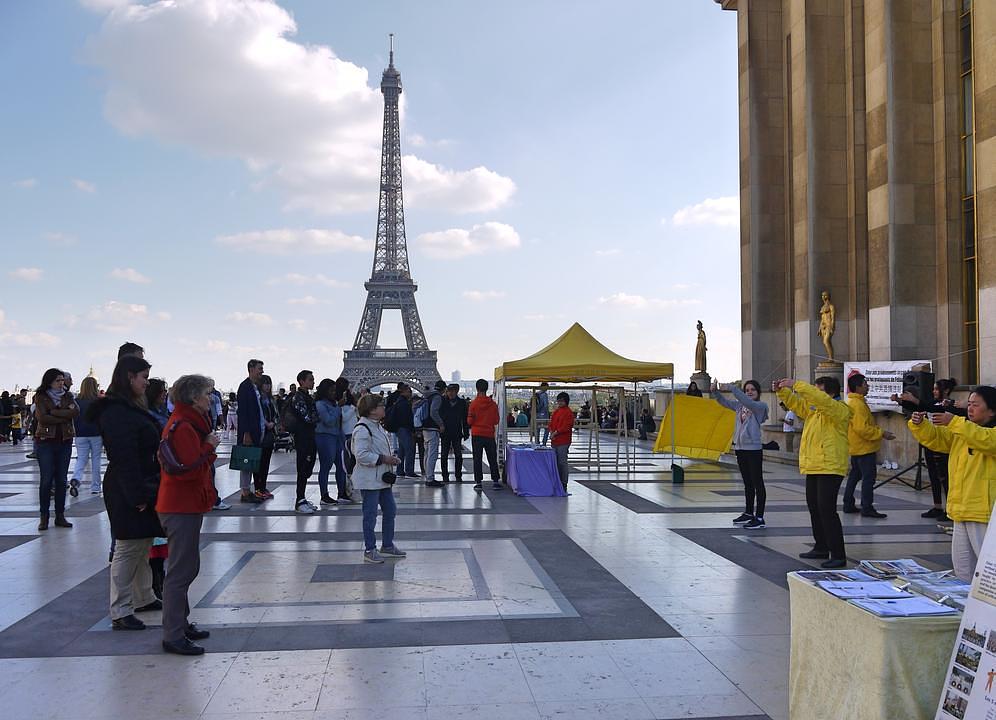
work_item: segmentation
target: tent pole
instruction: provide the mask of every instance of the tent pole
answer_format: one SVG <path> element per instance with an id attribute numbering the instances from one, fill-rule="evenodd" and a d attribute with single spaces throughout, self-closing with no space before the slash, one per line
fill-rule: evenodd
<path id="1" fill-rule="evenodd" d="M 673 464 L 675 460 L 675 437 L 676 415 L 676 408 L 674 404 L 674 382 L 673 373 L 672 373 L 670 393 L 671 413 L 671 417 L 672 421 L 671 426 L 671 458 Z"/>

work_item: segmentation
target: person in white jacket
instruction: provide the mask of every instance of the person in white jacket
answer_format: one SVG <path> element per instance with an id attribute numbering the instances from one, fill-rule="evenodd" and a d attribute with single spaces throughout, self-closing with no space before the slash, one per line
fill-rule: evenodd
<path id="1" fill-rule="evenodd" d="M 402 461 L 393 454 L 387 433 L 380 424 L 385 414 L 385 401 L 380 395 L 368 394 L 359 399 L 357 410 L 359 418 L 352 435 L 352 450 L 357 462 L 352 475 L 354 489 L 361 491 L 363 516 L 362 523 L 364 542 L 364 562 L 382 564 L 385 558 L 404 558 L 407 554 L 394 545 L 396 505 L 392 490 L 394 479 L 393 469 Z M 378 553 L 375 532 L 378 505 L 383 513 L 382 526 L 382 544 Z"/>

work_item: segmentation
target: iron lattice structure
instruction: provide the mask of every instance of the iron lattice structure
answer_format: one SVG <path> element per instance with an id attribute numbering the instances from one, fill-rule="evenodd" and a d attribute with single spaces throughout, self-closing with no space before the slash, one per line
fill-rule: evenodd
<path id="1" fill-rule="evenodd" d="M 399 111 L 399 99 L 402 89 L 400 73 L 393 65 L 393 35 L 389 66 L 384 70 L 381 86 L 384 102 L 383 141 L 376 244 L 371 277 L 364 285 L 368 293 L 353 349 L 345 352 L 343 376 L 355 385 L 368 387 L 402 381 L 418 386 L 430 385 L 440 378 L 437 368 L 436 352 L 428 347 L 415 299 L 416 285 L 411 277 L 406 242 L 403 201 Z M 378 344 L 382 318 L 384 310 L 400 310 L 407 348 L 380 348 Z"/>

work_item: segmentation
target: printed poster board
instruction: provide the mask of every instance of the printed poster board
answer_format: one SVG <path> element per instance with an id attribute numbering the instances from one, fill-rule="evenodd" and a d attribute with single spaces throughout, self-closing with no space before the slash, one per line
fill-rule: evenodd
<path id="1" fill-rule="evenodd" d="M 989 531 L 986 535 L 957 637 L 934 720 L 996 720 L 996 532 Z"/>
<path id="2" fill-rule="evenodd" d="M 898 404 L 890 400 L 892 394 L 902 394 L 902 376 L 916 367 L 930 367 L 929 361 L 921 360 L 906 360 L 902 361 L 854 362 L 844 363 L 844 380 L 842 390 L 846 399 L 847 389 L 847 378 L 856 373 L 865 375 L 869 385 L 869 392 L 866 397 L 866 401 L 871 411 L 890 411 L 897 412 L 901 409 Z"/>

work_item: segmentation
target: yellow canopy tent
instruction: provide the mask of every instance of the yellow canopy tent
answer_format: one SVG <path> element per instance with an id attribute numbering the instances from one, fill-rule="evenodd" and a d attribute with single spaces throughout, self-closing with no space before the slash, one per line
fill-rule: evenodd
<path id="1" fill-rule="evenodd" d="M 575 323 L 551 344 L 530 356 L 517 360 L 506 362 L 495 370 L 495 380 L 504 381 L 560 382 L 573 383 L 597 381 L 612 382 L 647 382 L 658 379 L 673 377 L 673 364 L 645 362 L 628 359 L 612 351 L 597 340 L 579 323 Z"/>
<path id="2" fill-rule="evenodd" d="M 501 418 L 498 443 L 500 460 L 504 461 L 505 444 L 508 434 L 506 423 L 506 383 L 515 381 L 561 383 L 627 382 L 647 382 L 664 378 L 672 379 L 672 397 L 674 364 L 637 361 L 622 356 L 609 349 L 595 338 L 580 323 L 574 323 L 568 330 L 550 344 L 532 355 L 504 363 L 495 369 L 496 392 Z M 617 433 L 617 464 L 619 457 L 619 441 L 626 436 L 625 413 L 621 413 L 622 422 Z M 598 442 L 593 440 L 597 428 L 591 427 L 588 452 L 590 465 L 591 448 L 594 441 L 596 455 L 600 453 Z M 584 389 L 592 391 L 592 407 L 594 411 L 596 390 L 612 390 L 617 388 L 599 388 L 595 386 Z M 531 418 L 530 437 L 537 436 L 534 414 Z M 630 465 L 630 447 L 626 444 L 626 466 Z M 621 406 L 624 399 L 622 388 L 618 388 Z"/>

